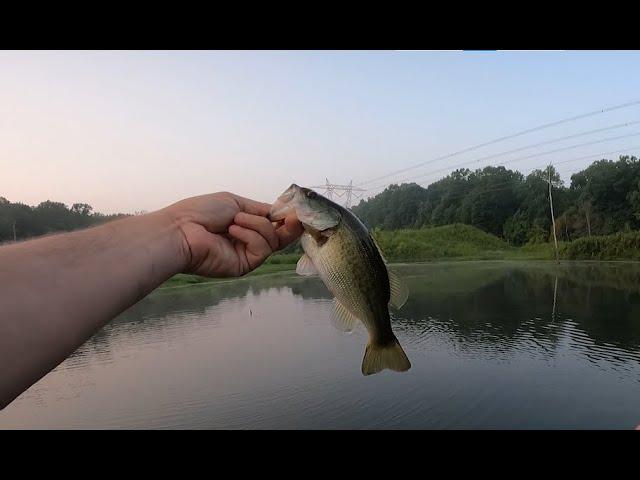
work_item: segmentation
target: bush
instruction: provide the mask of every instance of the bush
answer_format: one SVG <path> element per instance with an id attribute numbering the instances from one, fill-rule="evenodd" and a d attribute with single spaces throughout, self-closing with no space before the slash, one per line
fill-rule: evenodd
<path id="1" fill-rule="evenodd" d="M 482 231 L 475 227 L 461 224 L 454 224 L 440 227 L 413 229 L 407 229 L 391 231 L 377 230 L 372 232 L 388 261 L 392 262 L 413 261 L 427 261 L 445 258 L 500 258 L 503 253 L 512 249 L 504 241 L 493 235 Z"/>
<path id="2" fill-rule="evenodd" d="M 640 232 L 634 231 L 631 232 L 600 236 L 584 237 L 563 245 L 560 251 L 562 258 L 574 260 L 616 260 L 620 259 L 633 260 L 640 260 Z"/>

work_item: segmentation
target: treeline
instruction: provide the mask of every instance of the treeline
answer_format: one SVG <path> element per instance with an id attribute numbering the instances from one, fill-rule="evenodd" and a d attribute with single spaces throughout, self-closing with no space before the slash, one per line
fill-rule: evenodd
<path id="1" fill-rule="evenodd" d="M 45 201 L 34 207 L 21 203 L 13 203 L 0 196 L 0 242 L 19 240 L 61 231 L 70 231 L 88 227 L 128 216 L 127 214 L 117 214 L 105 215 L 94 211 L 90 205 L 83 203 L 76 203 L 69 207 L 59 202 Z"/>
<path id="2" fill-rule="evenodd" d="M 526 176 L 519 172 L 502 167 L 487 167 L 475 170 L 460 169 L 424 188 L 414 183 L 397 185 L 392 185 L 376 196 L 360 202 L 353 210 L 369 227 L 387 230 L 403 228 L 416 228 L 460 223 L 472 225 L 502 238 L 514 245 L 545 242 L 552 238 L 548 180 L 551 173 L 552 194 L 558 240 L 569 241 L 580 237 L 611 234 L 640 228 L 640 163 L 635 156 L 622 156 L 616 161 L 604 159 L 594 162 L 587 168 L 571 176 L 570 186 L 564 185 L 555 169 L 535 170 Z"/>

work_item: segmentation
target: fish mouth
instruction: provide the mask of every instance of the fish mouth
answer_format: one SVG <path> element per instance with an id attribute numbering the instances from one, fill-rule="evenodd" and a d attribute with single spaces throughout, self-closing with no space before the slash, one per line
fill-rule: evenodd
<path id="1" fill-rule="evenodd" d="M 294 210 L 292 201 L 297 193 L 300 189 L 300 187 L 294 183 L 281 195 L 278 198 L 273 204 L 268 215 L 268 219 L 273 222 L 284 220 L 285 217 Z"/>

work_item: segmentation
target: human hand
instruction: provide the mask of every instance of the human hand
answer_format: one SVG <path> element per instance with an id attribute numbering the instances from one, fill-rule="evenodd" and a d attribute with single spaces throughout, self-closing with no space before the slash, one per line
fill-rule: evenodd
<path id="1" fill-rule="evenodd" d="M 271 205 L 246 198 L 227 192 L 221 192 L 189 198 L 178 202 L 162 210 L 178 228 L 183 237 L 184 273 L 191 273 L 211 277 L 231 277 L 243 275 L 257 268 L 272 253 L 285 247 L 297 239 L 303 232 L 302 226 L 295 216 L 287 217 L 283 222 L 273 223 L 267 219 Z"/>

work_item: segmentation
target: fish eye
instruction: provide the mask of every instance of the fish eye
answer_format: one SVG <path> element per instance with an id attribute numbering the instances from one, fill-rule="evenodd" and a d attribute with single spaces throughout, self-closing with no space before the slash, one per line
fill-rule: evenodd
<path id="1" fill-rule="evenodd" d="M 307 197 L 311 199 L 315 198 L 317 195 L 315 191 L 310 190 L 310 191 L 307 192 Z"/>

